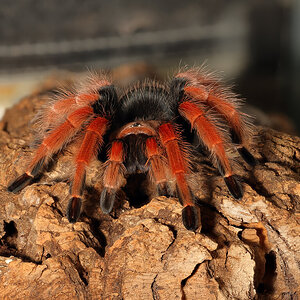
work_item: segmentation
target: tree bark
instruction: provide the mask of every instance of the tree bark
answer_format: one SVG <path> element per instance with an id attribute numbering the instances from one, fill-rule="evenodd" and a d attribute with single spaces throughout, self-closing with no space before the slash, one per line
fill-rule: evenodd
<path id="1" fill-rule="evenodd" d="M 120 195 L 120 200 L 112 215 L 101 214 L 98 202 L 101 189 L 101 162 L 94 161 L 88 171 L 83 213 L 79 222 L 70 225 L 65 215 L 68 200 L 69 180 L 72 169 L 72 148 L 58 155 L 39 179 L 18 194 L 9 193 L 6 189 L 9 182 L 24 171 L 32 150 L 29 145 L 33 139 L 29 123 L 47 95 L 47 91 L 40 91 L 26 98 L 7 112 L 0 124 L 0 164 L 1 194 L 0 213 L 1 217 L 0 232 L 0 299 L 7 299 L 240 299 L 298 299 L 300 278 L 299 265 L 300 261 L 299 222 L 300 194 L 300 138 L 264 128 L 257 128 L 256 140 L 253 152 L 259 163 L 254 169 L 240 161 L 237 173 L 242 180 L 245 192 L 242 201 L 235 201 L 229 194 L 222 179 L 206 157 L 197 157 L 194 161 L 194 173 L 190 176 L 201 209 L 202 229 L 195 233 L 185 230 L 181 220 L 181 206 L 176 198 L 157 197 L 139 208 L 131 208 L 123 191 Z"/>

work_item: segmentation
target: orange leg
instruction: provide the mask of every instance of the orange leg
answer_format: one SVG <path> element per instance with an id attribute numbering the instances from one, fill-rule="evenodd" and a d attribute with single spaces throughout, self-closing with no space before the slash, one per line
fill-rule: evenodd
<path id="1" fill-rule="evenodd" d="M 248 138 L 246 132 L 246 127 L 242 118 L 240 114 L 232 103 L 230 103 L 220 97 L 217 97 L 212 94 L 210 94 L 206 91 L 205 87 L 193 86 L 187 86 L 184 88 L 184 92 L 193 99 L 203 102 L 214 109 L 223 116 L 228 123 L 231 129 L 232 142 L 241 146 L 237 146 L 238 151 L 245 161 L 251 165 L 255 165 L 256 161 L 252 154 L 247 150 L 245 146 L 247 143 Z"/>
<path id="2" fill-rule="evenodd" d="M 87 120 L 93 115 L 93 109 L 90 107 L 82 107 L 69 115 L 65 122 L 56 128 L 51 131 L 39 147 L 35 152 L 34 156 L 29 165 L 26 172 L 15 180 L 7 189 L 12 192 L 17 192 L 23 188 L 30 183 L 30 182 L 39 172 L 47 158 L 51 157 L 55 153 L 65 146 L 74 136 L 81 128 L 82 124 Z"/>
<path id="3" fill-rule="evenodd" d="M 122 183 L 124 176 L 124 167 L 123 162 L 124 158 L 123 143 L 117 140 L 112 143 L 112 145 L 104 174 L 103 181 L 104 188 L 101 194 L 100 201 L 100 207 L 104 213 L 110 213 L 112 209 L 114 204 L 117 191 L 122 185 Z"/>
<path id="4" fill-rule="evenodd" d="M 63 122 L 67 115 L 73 112 L 81 107 L 86 106 L 98 100 L 100 96 L 95 93 L 91 93 L 93 94 L 67 95 L 63 98 L 56 100 L 51 106 L 46 109 L 40 117 L 40 121 L 42 129 L 47 130 L 53 128 L 62 122 Z"/>
<path id="5" fill-rule="evenodd" d="M 173 126 L 169 123 L 165 123 L 159 127 L 159 135 L 163 146 L 165 147 L 169 163 L 170 168 L 172 173 L 175 177 L 177 186 L 178 196 L 180 201 L 183 206 L 182 216 L 183 222 L 185 226 L 188 230 L 196 230 L 200 225 L 199 208 L 195 207 L 194 202 L 194 196 L 191 191 L 186 179 L 186 175 L 188 172 L 188 164 L 181 150 L 178 142 L 178 138 L 175 133 Z"/>
<path id="6" fill-rule="evenodd" d="M 221 166 L 220 171 L 223 176 L 226 183 L 232 195 L 237 199 L 242 198 L 243 192 L 238 182 L 234 177 L 230 163 L 226 154 L 224 145 L 224 141 L 221 136 L 218 132 L 213 124 L 205 117 L 204 113 L 196 104 L 191 102 L 186 101 L 179 104 L 179 111 L 190 123 L 192 127 L 196 129 L 199 137 L 207 147 L 210 151 L 216 157 L 217 161 Z"/>
<path id="7" fill-rule="evenodd" d="M 150 166 L 150 175 L 157 187 L 159 195 L 163 195 L 166 196 L 170 194 L 167 182 L 165 166 L 165 164 L 162 158 L 161 152 L 158 145 L 156 139 L 153 137 L 151 137 L 146 140 L 146 153 L 148 158 L 148 162 Z"/>
<path id="8" fill-rule="evenodd" d="M 239 113 L 233 105 L 219 97 L 207 93 L 204 88 L 191 86 L 186 86 L 184 89 L 185 93 L 193 99 L 198 100 L 204 102 L 211 107 L 212 107 L 222 115 L 223 115 L 226 120 L 235 132 L 241 144 L 245 138 L 243 132 L 243 126 L 244 126 Z"/>
<path id="9" fill-rule="evenodd" d="M 73 94 L 72 96 L 58 100 L 51 105 L 44 113 L 41 120 L 43 122 L 42 125 L 45 129 L 51 128 L 62 121 L 67 115 L 71 110 L 73 106 L 75 106 L 76 102 L 75 97 Z"/>
<path id="10" fill-rule="evenodd" d="M 93 115 L 93 109 L 90 107 L 82 107 L 69 115 L 65 122 L 52 131 L 50 131 L 49 135 L 45 138 L 40 146 L 36 151 L 33 159 L 29 167 L 28 171 L 31 171 L 38 162 L 45 157 L 48 157 L 55 153 L 62 148 L 65 144 L 69 142 L 72 137 L 79 131 L 82 125 L 86 120 Z"/>
<path id="11" fill-rule="evenodd" d="M 102 137 L 106 131 L 107 127 L 108 120 L 102 117 L 98 117 L 91 122 L 88 126 L 82 143 L 76 157 L 76 169 L 73 181 L 71 192 L 71 197 L 68 208 L 68 213 L 67 213 L 69 221 L 72 223 L 76 222 L 80 214 L 81 204 L 82 201 L 81 198 L 83 192 L 83 188 L 85 181 L 86 168 L 91 161 L 96 155 L 99 148 L 102 145 L 103 141 Z"/>

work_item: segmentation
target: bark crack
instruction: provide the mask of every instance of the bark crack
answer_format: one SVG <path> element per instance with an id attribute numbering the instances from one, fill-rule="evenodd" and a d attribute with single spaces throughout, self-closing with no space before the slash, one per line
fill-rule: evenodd
<path id="1" fill-rule="evenodd" d="M 158 274 L 155 275 L 157 276 L 155 276 L 151 285 L 151 288 L 153 300 L 159 300 L 160 298 L 158 293 L 157 292 L 157 287 L 156 280 L 158 276 Z"/>
<path id="2" fill-rule="evenodd" d="M 196 264 L 193 270 L 190 275 L 185 278 L 181 281 L 181 288 L 182 296 L 182 300 L 187 300 L 186 295 L 184 291 L 184 288 L 187 283 L 188 280 L 196 273 L 199 268 L 201 264 L 202 263 L 197 263 L 199 264 Z M 201 262 L 203 263 L 206 261 Z"/>

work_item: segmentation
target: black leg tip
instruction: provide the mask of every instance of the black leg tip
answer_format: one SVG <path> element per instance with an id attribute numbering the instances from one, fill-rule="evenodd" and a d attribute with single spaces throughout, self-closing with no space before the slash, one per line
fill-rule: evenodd
<path id="1" fill-rule="evenodd" d="M 257 165 L 257 161 L 251 153 L 244 147 L 238 149 L 239 154 L 241 155 L 245 162 L 252 166 L 253 166 Z"/>
<path id="2" fill-rule="evenodd" d="M 189 206 L 185 206 L 182 211 L 182 220 L 184 225 L 186 229 L 192 231 L 196 231 L 197 227 L 198 229 L 200 225 L 200 217 L 199 208 L 196 208 L 198 207 L 187 205 Z"/>
<path id="3" fill-rule="evenodd" d="M 69 202 L 67 212 L 67 217 L 70 223 L 76 223 L 80 215 L 81 211 L 82 202 L 81 198 L 77 197 L 72 197 Z"/>
<path id="4" fill-rule="evenodd" d="M 108 191 L 108 189 L 104 188 L 101 194 L 100 199 L 100 207 L 103 213 L 108 214 L 112 211 L 114 204 L 116 196 L 116 192 L 114 191 Z"/>
<path id="5" fill-rule="evenodd" d="M 30 182 L 34 178 L 26 173 L 25 173 L 20 176 L 6 188 L 10 192 L 16 193 L 23 189 L 25 187 L 30 184 Z"/>
<path id="6" fill-rule="evenodd" d="M 234 175 L 230 175 L 232 176 L 224 177 L 224 180 L 231 194 L 234 198 L 238 200 L 242 199 L 243 195 L 243 191 L 242 187 L 240 183 L 235 177 Z"/>

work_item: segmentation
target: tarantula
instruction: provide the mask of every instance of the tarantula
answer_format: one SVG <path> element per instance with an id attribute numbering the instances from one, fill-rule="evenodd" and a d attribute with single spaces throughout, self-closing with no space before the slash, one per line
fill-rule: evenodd
<path id="1" fill-rule="evenodd" d="M 236 199 L 242 199 L 243 189 L 235 175 L 227 151 L 234 147 L 248 164 L 255 165 L 256 160 L 248 150 L 251 139 L 251 133 L 244 114 L 238 111 L 238 98 L 219 81 L 197 69 L 188 69 L 179 73 L 168 83 L 164 84 L 148 81 L 136 85 L 119 97 L 114 85 L 104 76 L 94 76 L 84 84 L 71 91 L 61 93 L 42 114 L 42 124 L 44 136 L 25 172 L 8 186 L 8 190 L 16 193 L 32 182 L 52 156 L 64 148 L 73 140 L 78 140 L 78 149 L 74 159 L 75 171 L 70 190 L 71 194 L 67 211 L 68 220 L 73 223 L 78 220 L 81 210 L 86 170 L 92 159 L 96 158 L 103 147 L 108 144 L 107 159 L 104 164 L 103 187 L 100 198 L 100 207 L 104 213 L 110 213 L 113 208 L 117 192 L 122 186 L 125 177 L 131 174 L 145 173 L 155 185 L 159 195 L 170 195 L 170 180 L 175 181 L 175 192 L 183 207 L 182 218 L 184 226 L 189 230 L 195 231 L 200 225 L 200 211 L 195 202 L 195 197 L 188 183 L 190 168 L 191 149 L 195 148 L 191 143 L 191 136 L 183 138 L 184 127 L 189 126 L 210 153 L 214 164 L 219 170 L 232 196 Z"/>

